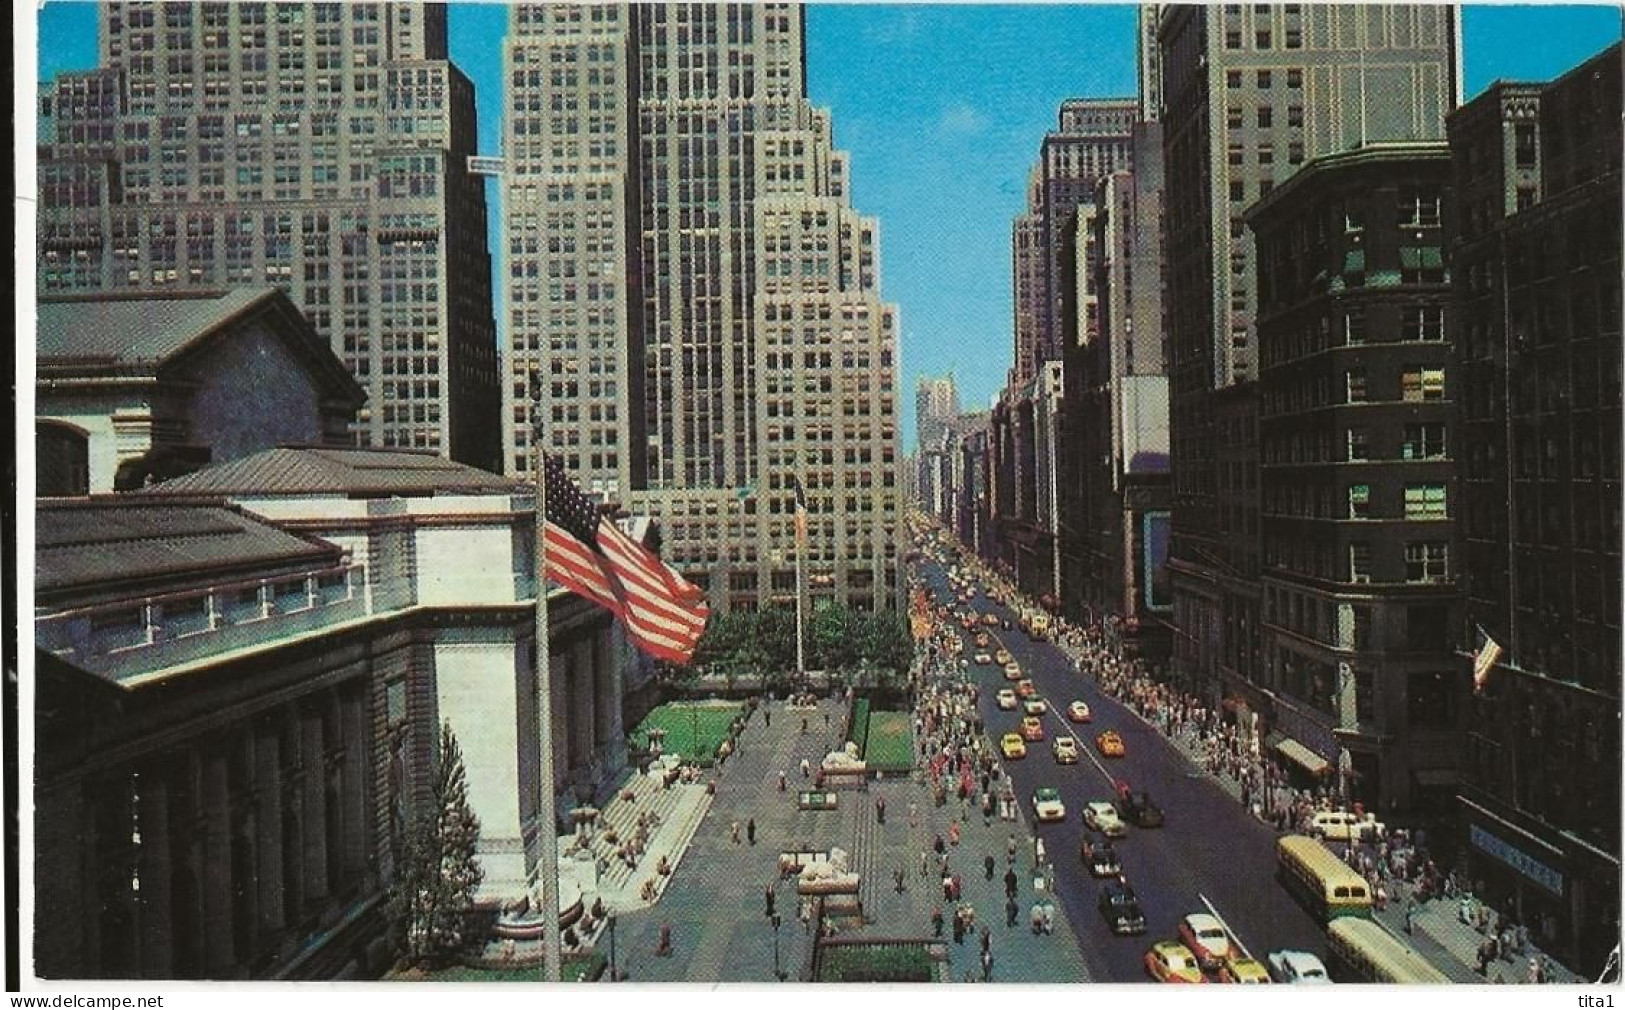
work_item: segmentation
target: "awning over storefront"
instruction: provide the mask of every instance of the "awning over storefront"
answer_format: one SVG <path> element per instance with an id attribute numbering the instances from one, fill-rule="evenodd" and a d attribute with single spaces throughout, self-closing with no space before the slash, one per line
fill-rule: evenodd
<path id="1" fill-rule="evenodd" d="M 1330 770 L 1330 764 L 1319 755 L 1291 737 L 1281 736 L 1272 744 L 1282 756 L 1295 763 L 1311 774 L 1320 775 Z"/>

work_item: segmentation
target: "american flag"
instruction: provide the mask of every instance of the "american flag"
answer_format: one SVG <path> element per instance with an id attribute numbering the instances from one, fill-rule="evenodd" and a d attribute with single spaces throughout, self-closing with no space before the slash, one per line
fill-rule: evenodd
<path id="1" fill-rule="evenodd" d="M 1487 678 L 1503 651 L 1502 646 L 1493 639 L 1481 625 L 1476 625 L 1475 629 L 1478 647 L 1474 657 L 1473 674 L 1473 686 L 1475 692 L 1482 692 L 1487 682 Z"/>
<path id="2" fill-rule="evenodd" d="M 568 477 L 559 458 L 548 456 L 544 464 L 546 503 L 545 541 L 548 576 L 565 588 L 591 600 L 622 619 L 634 643 L 647 655 L 686 665 L 704 628 L 709 611 L 703 592 L 618 528 Z"/>

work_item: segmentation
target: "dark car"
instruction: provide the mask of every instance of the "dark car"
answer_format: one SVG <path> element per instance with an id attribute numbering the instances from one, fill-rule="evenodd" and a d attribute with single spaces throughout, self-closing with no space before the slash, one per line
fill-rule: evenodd
<path id="1" fill-rule="evenodd" d="M 1113 883 L 1104 886 L 1097 901 L 1100 912 L 1114 935 L 1140 935 L 1146 932 L 1146 922 L 1133 890 L 1127 884 Z"/>
<path id="2" fill-rule="evenodd" d="M 1163 826 L 1165 821 L 1164 812 L 1151 799 L 1147 792 L 1120 792 L 1116 805 L 1122 819 L 1140 828 L 1154 828 Z"/>
<path id="3" fill-rule="evenodd" d="M 1114 848 L 1109 840 L 1102 840 L 1088 846 L 1085 860 L 1085 864 L 1092 876 L 1099 878 L 1117 878 L 1122 872 L 1121 862 Z"/>

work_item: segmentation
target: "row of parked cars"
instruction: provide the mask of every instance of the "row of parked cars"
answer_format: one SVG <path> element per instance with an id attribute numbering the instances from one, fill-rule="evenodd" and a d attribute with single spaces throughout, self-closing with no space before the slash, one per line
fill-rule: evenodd
<path id="1" fill-rule="evenodd" d="M 1313 953 L 1285 950 L 1267 955 L 1268 966 L 1247 955 L 1216 916 L 1206 913 L 1194 913 L 1184 917 L 1178 928 L 1178 939 L 1155 943 L 1143 956 L 1147 972 L 1157 981 L 1175 983 L 1203 983 L 1211 978 L 1221 982 L 1255 984 L 1278 982 L 1300 984 L 1327 983 L 1331 981 L 1324 965 Z"/>

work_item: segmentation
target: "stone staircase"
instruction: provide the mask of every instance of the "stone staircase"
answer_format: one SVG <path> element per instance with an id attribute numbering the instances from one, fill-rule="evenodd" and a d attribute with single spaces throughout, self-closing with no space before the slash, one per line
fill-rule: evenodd
<path id="1" fill-rule="evenodd" d="M 667 789 L 659 775 L 637 774 L 632 776 L 605 806 L 593 833 L 590 850 L 604 868 L 597 881 L 598 894 L 607 906 L 622 912 L 652 904 L 641 899 L 640 891 L 644 880 L 654 879 L 657 884 L 656 898 L 670 878 L 659 874 L 656 869 L 663 855 L 674 870 L 711 802 L 703 783 L 674 783 Z M 616 854 L 621 843 L 635 835 L 639 816 L 652 813 L 655 817 L 644 851 L 636 866 L 630 866 Z"/>

